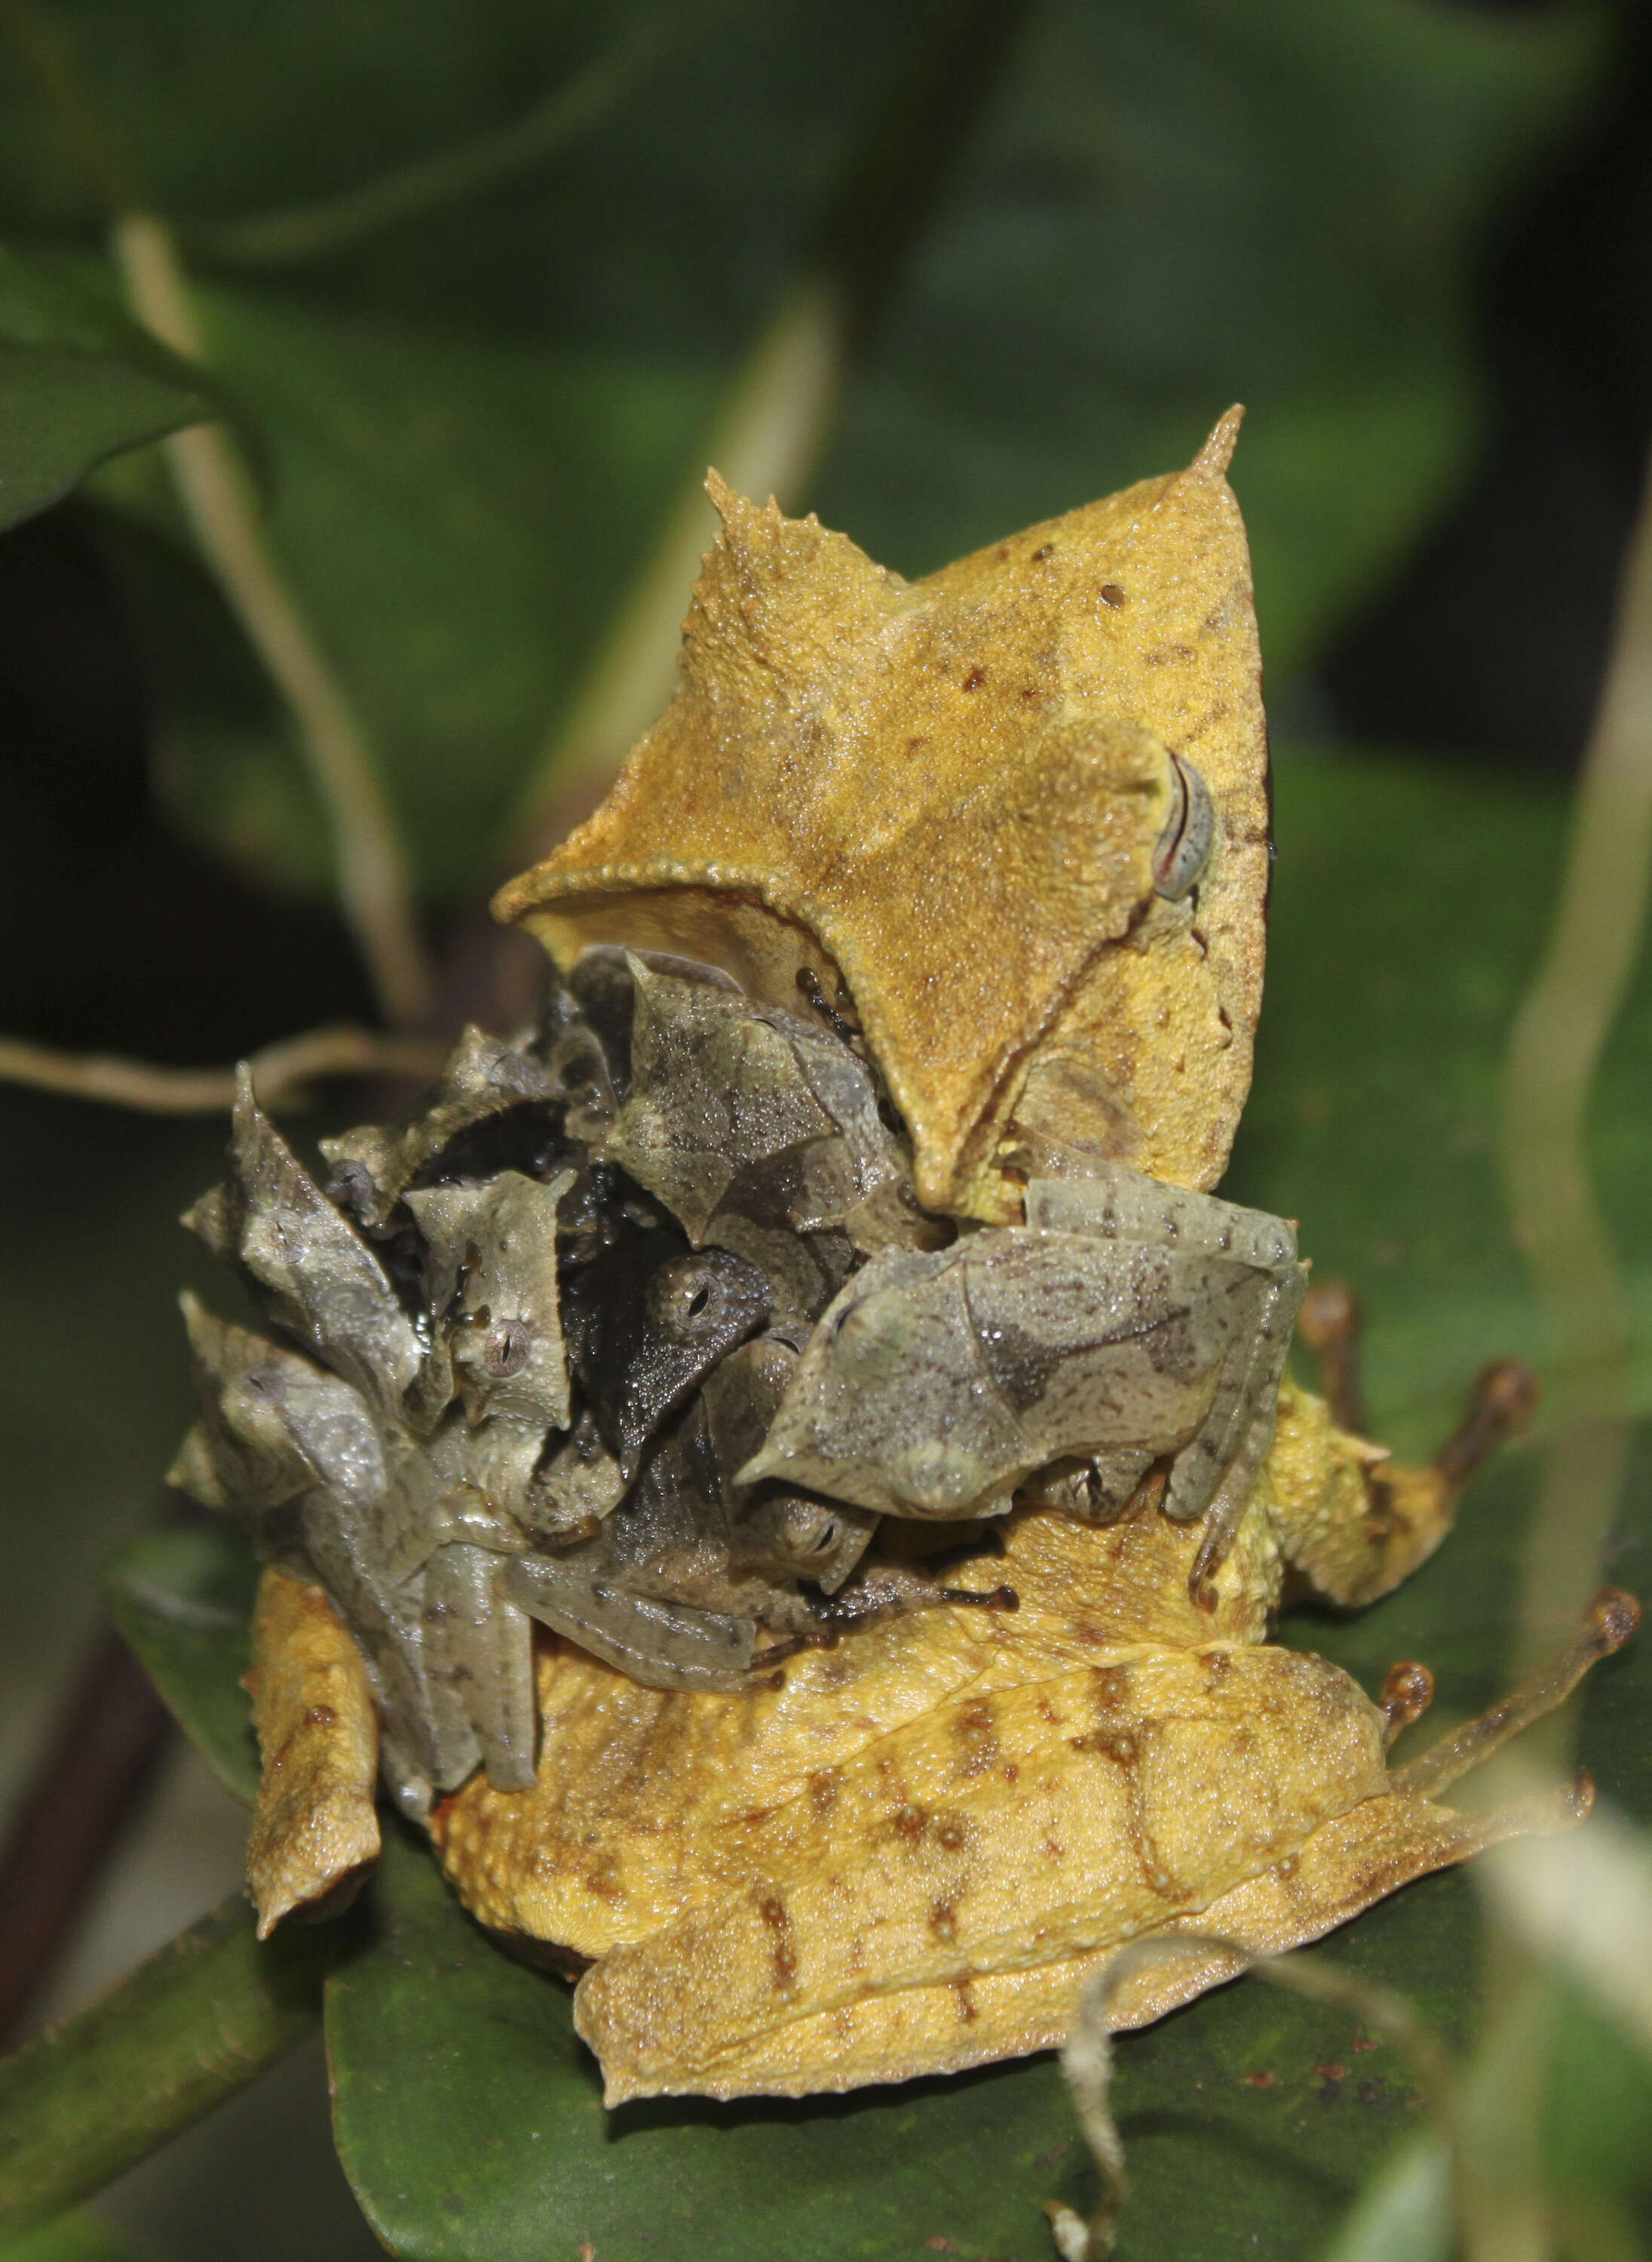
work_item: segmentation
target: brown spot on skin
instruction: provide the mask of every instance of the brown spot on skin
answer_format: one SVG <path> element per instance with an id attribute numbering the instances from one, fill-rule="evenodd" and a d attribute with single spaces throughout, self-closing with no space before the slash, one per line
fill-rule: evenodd
<path id="1" fill-rule="evenodd" d="M 1040 1696 L 1035 1707 L 1038 1718 L 1049 1725 L 1061 1725 L 1061 1718 L 1057 1715 L 1047 1696 Z"/>
<path id="2" fill-rule="evenodd" d="M 996 556 L 999 562 L 1004 562 L 1007 560 L 1011 554 L 1010 545 L 1006 543 L 1002 543 L 998 546 Z"/>
<path id="3" fill-rule="evenodd" d="M 1002 1779 L 1007 1783 L 1014 1784 L 1019 1780 L 1020 1771 L 1019 1767 L 1013 1763 L 1007 1763 L 1001 1771 Z"/>
<path id="4" fill-rule="evenodd" d="M 1366 2036 L 1362 2036 L 1355 2039 L 1351 2047 L 1355 2053 L 1367 2052 L 1380 2047 L 1380 2038 Z"/>
<path id="5" fill-rule="evenodd" d="M 1031 553 L 1032 561 L 1038 563 L 1047 562 L 1054 551 L 1054 544 L 1048 542 L 1041 545 Z"/>
<path id="6" fill-rule="evenodd" d="M 577 2250 L 578 2262 L 596 2262 L 596 2248 L 589 2242 L 581 2242 Z"/>
<path id="7" fill-rule="evenodd" d="M 895 1809 L 891 1819 L 896 1834 L 909 1843 L 914 1843 L 923 1836 L 928 1822 L 927 1811 L 916 1804 L 905 1802 Z"/>
<path id="8" fill-rule="evenodd" d="M 954 1729 L 963 1748 L 956 1771 L 966 1778 L 989 1772 L 997 1764 L 999 1756 L 992 1708 L 986 1699 L 977 1699 L 963 1706 L 956 1717 Z"/>
<path id="9" fill-rule="evenodd" d="M 1064 1856 L 1064 1849 L 1060 1843 L 1051 1837 L 1046 1837 L 1043 1842 L 1046 1854 L 1053 1862 L 1059 1863 Z"/>
<path id="10" fill-rule="evenodd" d="M 1338 2082 L 1345 2079 L 1347 2072 L 1346 2065 L 1340 2062 L 1326 2062 L 1316 2065 L 1314 2070 L 1317 2075 L 1326 2080 Z"/>
<path id="11" fill-rule="evenodd" d="M 937 1843 L 946 1851 L 956 1852 L 963 1848 L 968 1839 L 968 1824 L 963 1816 L 949 1812 L 939 1818 L 934 1827 Z"/>
<path id="12" fill-rule="evenodd" d="M 838 1779 L 835 1770 L 825 1769 L 810 1774 L 807 1778 L 807 1790 L 811 1808 L 817 1814 L 827 1813 L 835 1804 L 838 1794 Z"/>
<path id="13" fill-rule="evenodd" d="M 774 1983 L 777 1992 L 785 1994 L 793 1991 L 797 1980 L 797 1959 L 791 1936 L 791 1920 L 784 1901 L 777 1896 L 768 1896 L 759 1903 L 759 1913 L 763 1921 L 776 1935 L 773 1960 Z"/>
<path id="14" fill-rule="evenodd" d="M 977 2016 L 977 2009 L 974 2000 L 969 1978 L 965 1977 L 952 1983 L 957 2000 L 959 2022 L 966 2025 L 973 2023 Z"/>
<path id="15" fill-rule="evenodd" d="M 971 668 L 964 679 L 963 687 L 965 692 L 975 692 L 984 685 L 987 678 L 987 669 L 983 666 L 976 666 Z"/>
<path id="16" fill-rule="evenodd" d="M 926 2237 L 925 2244 L 927 2250 L 936 2253 L 956 2255 L 961 2254 L 963 2251 L 956 2243 L 943 2234 L 934 2234 Z"/>
<path id="17" fill-rule="evenodd" d="M 948 1901 L 941 1900 L 933 1905 L 928 1920 L 929 1927 L 938 1939 L 949 1942 L 956 1937 L 956 1914 L 955 1906 Z"/>
<path id="18" fill-rule="evenodd" d="M 319 1728 L 333 1725 L 337 1718 L 336 1711 L 328 1704 L 317 1704 L 308 1708 L 305 1717 L 307 1725 Z"/>
<path id="19" fill-rule="evenodd" d="M 601 1854 L 581 1875 L 581 1882 L 588 1891 L 609 1905 L 616 1905 L 624 1897 L 617 1874 L 617 1860 L 611 1848 Z"/>
<path id="20" fill-rule="evenodd" d="M 1117 585 L 1110 582 L 1101 586 L 1099 594 L 1101 602 L 1110 609 L 1119 609 L 1127 602 L 1126 593 Z"/>
<path id="21" fill-rule="evenodd" d="M 929 742 L 927 734 L 909 738 L 906 743 L 906 750 L 909 754 L 916 753 Z"/>
<path id="22" fill-rule="evenodd" d="M 1277 2085 L 1278 2077 L 1273 2071 L 1258 2071 L 1241 2075 L 1240 2079 L 1244 2085 L 1258 2089 L 1268 2089 Z"/>
<path id="23" fill-rule="evenodd" d="M 1231 1659 L 1227 1652 L 1218 1650 L 1208 1653 L 1204 1660 L 1206 1675 L 1210 1687 L 1215 1688 L 1227 1678 L 1231 1669 Z"/>

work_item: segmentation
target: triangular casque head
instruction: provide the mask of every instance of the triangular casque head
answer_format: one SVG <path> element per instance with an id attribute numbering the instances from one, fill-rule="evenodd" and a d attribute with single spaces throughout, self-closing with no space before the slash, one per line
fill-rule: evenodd
<path id="1" fill-rule="evenodd" d="M 546 861 L 501 890 L 495 912 L 531 926 L 564 966 L 594 941 L 669 950 L 721 966 L 759 998 L 795 1007 L 800 971 L 849 998 L 913 1140 L 918 1192 L 927 1207 L 1001 1221 L 1016 1214 L 1020 1175 L 1054 1146 L 1091 1148 L 1176 1182 L 1208 1187 L 1220 1176 L 1246 1091 L 1260 984 L 1267 856 L 1266 760 L 1255 624 L 1243 522 L 1223 475 L 1240 417 L 1223 417 L 1191 465 L 982 550 L 915 585 L 878 568 L 846 537 L 711 486 L 725 522 L 696 587 L 674 702 L 633 751 L 606 803 Z M 1207 869 L 1172 901 L 1156 892 L 1156 859 L 1182 789 L 1172 755 L 1198 772 L 1212 805 L 1215 842 Z"/>

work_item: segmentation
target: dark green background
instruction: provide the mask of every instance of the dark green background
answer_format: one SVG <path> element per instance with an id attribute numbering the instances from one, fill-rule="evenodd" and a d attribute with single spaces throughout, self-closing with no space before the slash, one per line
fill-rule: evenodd
<path id="1" fill-rule="evenodd" d="M 1488 1354 L 1549 1349 L 1502 1219 L 1492 1149 L 1500 1050 L 1540 945 L 1652 402 L 1652 167 L 1644 18 L 1634 8 L 1448 0 L 1050 0 L 1029 8 L 918 236 L 899 252 L 809 501 L 903 572 L 1183 459 L 1231 398 L 1251 410 L 1234 477 L 1251 525 L 1279 754 L 1273 945 L 1257 1080 L 1229 1187 L 1302 1220 L 1304 1250 L 1368 1300 L 1370 1396 L 1381 1435 L 1425 1451 Z M 942 47 L 956 9 L 747 4 L 705 11 L 613 112 L 533 174 L 339 254 L 275 269 L 237 265 L 213 225 L 326 195 L 505 123 L 643 21 L 641 8 L 395 0 L 234 8 L 186 0 L 58 0 L 46 10 L 133 190 L 184 232 L 218 372 L 252 450 L 273 542 L 379 745 L 439 943 L 483 892 L 499 833 L 734 373 L 894 90 Z M 0 1027 L 54 1042 L 200 1062 L 368 1006 L 328 894 L 326 839 L 284 720 L 189 546 L 147 437 L 196 409 L 191 381 L 121 329 L 90 189 L 22 72 L 0 76 L 1 401 L 34 503 L 104 462 L 77 498 L 0 541 Z M 555 1985 L 501 1961 L 400 1848 L 383 1880 L 380 1938 L 335 1980 L 331 2013 L 347 2161 L 376 2222 L 418 2255 L 751 2253 L 1044 2255 L 1042 2198 L 1086 2188 L 1068 2110 L 1050 2064 L 818 2108 L 633 2110 L 604 2125 Z M 222 1289 L 171 1221 L 214 1171 L 220 1133 L 4 1092 L 0 1199 L 9 1621 L 0 1668 L 13 1785 L 96 1617 L 98 1566 L 160 1513 L 158 1477 L 189 1410 L 175 1286 Z M 1310 2256 L 1418 2111 L 1391 2047 L 1354 2055 L 1341 2017 L 1242 1985 L 1122 2045 L 1117 2096 L 1137 2184 L 1122 2254 Z M 114 2204 L 176 2254 L 372 2251 L 317 2157 L 321 2071 L 307 2062 L 198 2131 Z M 1287 1625 L 1374 1685 L 1396 1655 L 1426 1657 L 1452 1715 L 1497 1693 L 1536 1454 L 1521 1451 L 1479 1480 L 1448 1548 L 1411 1587 L 1358 1620 Z M 1574 2004 L 1552 2121 L 1556 2175 L 1641 2207 L 1652 2109 L 1639 2062 Z M 1419 1884 L 1336 1945 L 1461 2034 L 1473 1998 L 1474 1891 L 1456 1876 Z M 235 1766 L 234 1565 L 181 1563 L 172 1539 L 127 1594 Z M 1605 1069 L 1591 1135 L 1645 1351 L 1652 1244 L 1644 1182 L 1652 990 L 1642 971 Z M 1608 1665 L 1583 1699 L 1583 1753 L 1609 1797 L 1648 1820 L 1643 1657 Z M 1612 1547 L 1612 1576 L 1644 1584 L 1648 1483 L 1642 1457 Z M 181 1922 L 221 1888 L 204 1874 L 153 1905 Z"/>

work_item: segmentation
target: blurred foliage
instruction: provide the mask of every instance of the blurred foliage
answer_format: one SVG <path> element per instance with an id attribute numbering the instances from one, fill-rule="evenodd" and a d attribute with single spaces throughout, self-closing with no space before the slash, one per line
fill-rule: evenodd
<path id="1" fill-rule="evenodd" d="M 256 1567 L 247 1550 L 226 1546 L 224 1533 L 191 1524 L 149 1532 L 124 1549 L 111 1566 L 107 1585 L 112 1617 L 162 1693 L 227 1790 L 249 1805 L 257 1793 L 260 1764 L 242 1681 L 251 1664 L 249 1622 L 256 1583 Z"/>
<path id="2" fill-rule="evenodd" d="M 898 80 L 957 8 L 574 5 L 372 0 L 231 10 L 201 0 L 9 0 L 2 22 L 57 43 L 86 109 L 54 109 L 25 71 L 0 81 L 0 500 L 18 516 L 78 480 L 144 661 L 155 780 L 177 823 L 234 875 L 319 897 L 331 885 L 328 831 L 285 717 L 191 541 L 151 439 L 225 405 L 252 450 L 275 549 L 372 734 L 431 904 L 471 904 L 493 875 L 504 827 L 761 327 L 806 262 Z M 1612 62 L 1615 18 L 1596 0 L 1500 10 L 1438 0 L 1042 0 L 1027 16 L 982 122 L 866 338 L 810 503 L 907 573 L 1186 458 L 1231 397 L 1251 409 L 1235 476 L 1252 532 L 1271 682 L 1297 679 L 1460 490 L 1482 430 L 1469 303 L 1489 227 L 1583 115 Z M 1053 2061 L 807 2106 L 648 2105 L 604 2117 L 559 1982 L 506 1960 L 462 1915 L 409 1841 L 395 1839 L 328 2012 L 341 2151 L 369 2219 L 397 2252 L 444 2261 L 544 2252 L 546 2223 L 604 2258 L 688 2251 L 710 2221 L 725 2253 L 1042 2252 L 1041 2199 L 1087 2201 L 1088 2173 Z M 1412 1452 L 1431 1447 L 1485 1355 L 1548 1349 L 1499 1213 L 1491 1156 L 1498 1060 L 1552 890 L 1562 803 L 1556 789 L 1302 747 L 1280 761 L 1274 939 L 1258 1077 L 1230 1188 L 1303 1221 L 1304 1250 L 1366 1293 L 1378 1430 Z M 184 1411 L 184 1359 L 169 1292 L 190 1259 L 170 1219 L 212 1170 L 213 1135 L 25 1103 L 0 1210 L 28 1320 L 9 1366 L 18 1683 L 42 1670 L 102 1549 L 137 1524 Z M 1313 2256 L 1418 2118 L 1406 2071 L 1327 2010 L 1240 1984 L 1122 2045 L 1116 2100 L 1138 2193 L 1123 2222 L 1124 2257 Z M 1293 1617 L 1282 1637 L 1331 1654 L 1374 1689 L 1396 1656 L 1425 1657 L 1453 1717 L 1498 1694 L 1532 1480 L 1529 1454 L 1486 1473 L 1438 1563 L 1359 1619 Z M 240 1677 L 250 1565 L 227 1531 L 190 1527 L 144 1538 L 112 1574 L 120 1623 L 222 1780 L 244 1795 L 252 1778 Z M 1568 1998 L 1552 2075 L 1549 2172 L 1578 2208 L 1652 2238 L 1648 2070 L 1581 1996 Z M 1351 1968 L 1402 1988 L 1459 2042 L 1473 2013 L 1479 1925 L 1470 1882 L 1451 1874 L 1381 1905 L 1335 1947 Z M 1648 1343 L 1652 1230 L 1642 1200 L 1652 991 L 1643 979 L 1612 1048 L 1594 1118 L 1596 1158 Z M 182 368 L 125 321 L 100 241 L 112 210 L 135 205 L 171 220 L 191 263 L 213 377 Z M 1652 1823 L 1647 1644 L 1596 1675 L 1582 1698 L 1583 1756 L 1628 1813 Z M 1642 1456 L 1613 1545 L 1612 1575 L 1645 1586 L 1652 1471 Z M 0 2262 L 119 2262 L 106 2235 L 71 2219 Z M 233 1926 L 211 1944 L 246 2003 L 266 1967 Z M 1419 2262 L 1432 2200 L 1359 2252 Z M 348 197 L 376 184 L 401 217 L 351 237 Z M 451 151 L 447 204 L 407 197 L 408 170 Z M 136 2086 L 149 2040 L 101 2029 Z"/>
<path id="3" fill-rule="evenodd" d="M 0 2262 L 150 2262 L 150 2258 L 90 2215 L 76 2214 L 64 2216 L 36 2231 L 0 2246 Z"/>
<path id="4" fill-rule="evenodd" d="M 0 529 L 55 503 L 109 456 L 222 411 L 218 387 L 97 297 L 0 248 Z"/>
<path id="5" fill-rule="evenodd" d="M 234 220 L 346 191 L 434 153 L 506 133 L 528 104 L 637 32 L 638 12 L 491 2 L 458 20 L 439 4 L 233 11 L 169 0 L 83 0 L 54 16 L 126 194 L 196 233 L 211 353 L 268 438 L 273 539 L 381 750 L 429 893 L 464 900 L 487 883 L 506 815 L 696 450 L 696 435 L 806 251 L 914 33 L 934 35 L 954 11 L 733 7 L 698 11 L 699 34 L 617 93 L 610 112 L 524 176 L 335 251 L 313 213 L 310 254 L 235 274 Z M 1238 11 L 1219 0 L 1049 0 L 1030 11 L 1002 85 L 849 390 L 814 501 L 884 563 L 918 573 L 1017 526 L 1183 460 L 1232 397 L 1252 412 L 1238 467 L 1275 677 L 1298 670 L 1457 489 L 1479 434 L 1465 286 L 1490 212 L 1577 113 L 1605 62 L 1609 18 L 1591 0 L 1505 13 L 1417 0 L 1274 0 Z M 155 668 L 162 778 L 184 822 L 245 869 L 314 888 L 329 870 L 326 832 L 279 713 L 209 591 L 179 604 L 180 536 L 159 473 L 133 463 L 99 482 L 107 506 L 151 530 L 120 550 Z M 99 218 L 52 118 L 18 78 L 0 90 L 0 230 L 61 249 L 88 240 Z"/>

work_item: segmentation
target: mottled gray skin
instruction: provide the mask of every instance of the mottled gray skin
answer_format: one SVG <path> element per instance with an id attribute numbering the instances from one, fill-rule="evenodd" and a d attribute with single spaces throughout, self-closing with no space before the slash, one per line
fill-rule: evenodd
<path id="1" fill-rule="evenodd" d="M 832 1013 L 760 1007 L 712 969 L 605 947 L 588 954 L 538 1028 L 507 1044 L 467 1030 L 426 1107 L 397 1127 L 367 1127 L 327 1144 L 334 1175 L 324 1194 L 257 1107 L 242 1077 L 226 1178 L 186 1221 L 244 1275 L 274 1334 L 236 1328 L 184 1300 L 204 1408 L 172 1473 L 195 1497 L 242 1520 L 263 1556 L 324 1585 L 358 1639 L 379 1701 L 386 1780 L 415 1814 L 483 1764 L 498 1788 L 524 1787 L 534 1769 L 533 1619 L 657 1688 L 739 1689 L 790 1653 L 897 1610 L 1014 1597 L 959 1594 L 913 1569 L 866 1560 L 883 1516 L 952 1519 L 1000 1513 L 1017 1494 L 1101 1519 L 1142 1505 L 1143 1475 L 1164 1470 L 1164 1512 L 1206 1523 L 1196 1581 L 1220 1562 L 1269 1441 L 1280 1366 L 1304 1275 L 1284 1223 L 1090 1160 L 1029 1185 L 1025 1227 L 975 1230 L 918 1209 L 905 1141 L 852 1028 Z"/>
<path id="2" fill-rule="evenodd" d="M 619 1668 L 655 1685 L 734 1691 L 800 1646 L 827 1642 L 874 1618 L 961 1599 L 917 1572 L 891 1566 L 848 1585 L 879 1520 L 875 1515 L 778 1486 L 739 1487 L 736 1472 L 767 1430 L 798 1355 L 772 1335 L 749 1341 L 725 1358 L 649 1459 L 623 1504 L 589 1539 L 555 1556 L 518 1560 L 505 1573 L 505 1592 L 526 1611 Z"/>
<path id="3" fill-rule="evenodd" d="M 1286 1223 L 1110 1165 L 1088 1178 L 1034 1182 L 1028 1189 L 1026 1227 L 974 1231 L 939 1254 L 885 1253 L 869 1259 L 823 1315 L 762 1447 L 741 1470 L 743 1481 L 784 1480 L 881 1513 L 956 1519 L 1000 1513 L 1035 1470 L 1077 1457 L 1087 1463 L 1087 1486 L 1066 1503 L 1103 1519 L 1119 1514 L 1154 1462 L 1169 1458 L 1164 1512 L 1186 1522 L 1211 1511 L 1224 1548 L 1270 1444 L 1279 1380 L 1306 1276 Z"/>

